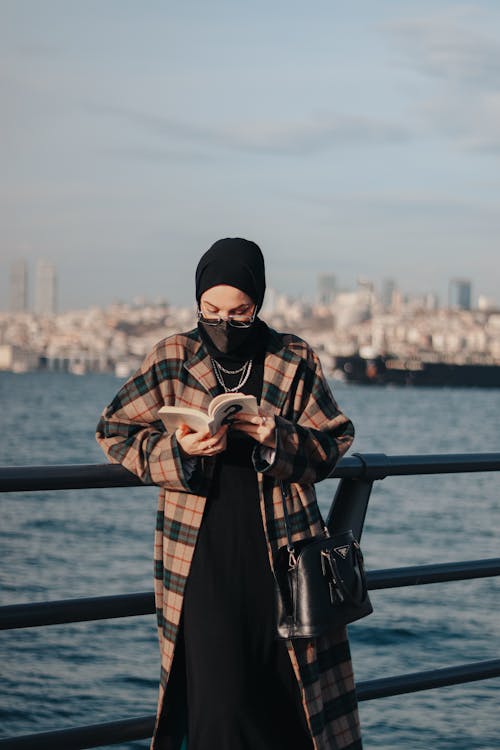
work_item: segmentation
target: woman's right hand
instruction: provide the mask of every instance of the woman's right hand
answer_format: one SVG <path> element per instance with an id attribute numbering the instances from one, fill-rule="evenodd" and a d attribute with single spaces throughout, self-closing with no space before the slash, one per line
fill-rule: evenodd
<path id="1" fill-rule="evenodd" d="M 183 424 L 176 431 L 176 438 L 183 452 L 189 456 L 195 456 L 206 457 L 215 455 L 225 450 L 227 443 L 227 432 L 230 425 L 223 425 L 213 436 L 208 432 L 193 432 L 187 425 Z"/>

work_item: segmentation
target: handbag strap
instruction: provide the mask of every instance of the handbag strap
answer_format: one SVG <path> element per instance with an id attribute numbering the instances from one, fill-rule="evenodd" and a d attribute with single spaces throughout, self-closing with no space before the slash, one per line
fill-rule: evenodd
<path id="1" fill-rule="evenodd" d="M 279 483 L 281 491 L 283 508 L 283 513 L 287 538 L 287 549 L 289 556 L 289 569 L 290 569 L 296 566 L 296 559 L 295 550 L 292 539 L 290 518 L 287 506 L 287 492 L 283 481 L 281 479 Z"/>
<path id="2" fill-rule="evenodd" d="M 281 479 L 279 482 L 282 496 L 283 514 L 285 524 L 287 540 L 287 549 L 289 556 L 289 570 L 295 567 L 297 563 L 295 548 L 292 540 L 291 523 L 287 505 L 287 500 L 288 494 L 284 483 Z M 324 532 L 326 538 L 330 536 L 327 526 L 324 524 Z"/>

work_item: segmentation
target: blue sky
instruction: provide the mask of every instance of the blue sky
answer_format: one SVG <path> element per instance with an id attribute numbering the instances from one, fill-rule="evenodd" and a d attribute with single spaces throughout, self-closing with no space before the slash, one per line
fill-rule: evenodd
<path id="1" fill-rule="evenodd" d="M 491 296 L 500 304 L 498 285 L 500 228 L 500 7 L 498 2 L 391 1 L 331 2 L 194 1 L 112 0 L 0 0 L 0 98 L 3 132 L 0 141 L 0 307 L 6 309 L 9 265 L 17 256 L 29 260 L 32 279 L 37 258 L 53 260 L 58 270 L 62 309 L 142 296 L 167 298 L 176 304 L 191 304 L 195 264 L 204 250 L 218 237 L 239 235 L 256 240 L 266 254 L 269 286 L 313 299 L 318 272 L 334 272 L 343 288 L 354 287 L 357 277 L 394 278 L 405 292 L 437 291 L 444 301 L 450 277 L 471 278 L 474 292 Z"/>

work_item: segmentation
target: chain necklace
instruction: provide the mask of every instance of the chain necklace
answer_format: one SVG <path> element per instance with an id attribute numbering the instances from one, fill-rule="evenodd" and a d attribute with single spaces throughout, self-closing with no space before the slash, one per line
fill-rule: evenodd
<path id="1" fill-rule="evenodd" d="M 215 364 L 219 370 L 226 374 L 233 375 L 239 374 L 243 372 L 248 365 L 248 361 L 244 363 L 241 367 L 235 370 L 230 370 L 225 368 L 217 361 L 212 359 L 212 360 Z"/>
<path id="2" fill-rule="evenodd" d="M 233 393 L 239 391 L 247 381 L 251 373 L 253 361 L 249 359 L 242 367 L 234 371 L 227 370 L 218 362 L 213 358 L 211 358 L 214 372 L 217 380 L 226 393 Z M 227 386 L 225 382 L 224 383 L 223 373 L 230 374 L 230 375 L 241 374 L 240 380 L 236 386 L 231 388 Z"/>

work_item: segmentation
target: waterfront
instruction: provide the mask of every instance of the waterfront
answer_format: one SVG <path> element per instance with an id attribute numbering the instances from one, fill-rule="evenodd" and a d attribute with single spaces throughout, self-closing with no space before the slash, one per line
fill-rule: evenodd
<path id="1" fill-rule="evenodd" d="M 371 288 L 361 284 L 357 290 L 336 295 L 329 304 L 312 304 L 268 290 L 262 316 L 270 326 L 281 331 L 292 331 L 305 338 L 318 353 L 327 374 L 349 380 L 349 372 L 342 366 L 342 359 L 347 358 L 352 377 L 356 359 L 363 361 L 361 382 L 373 381 L 373 359 L 388 359 L 388 364 L 403 370 L 402 382 L 418 382 L 415 373 L 427 362 L 430 367 L 443 366 L 454 369 L 470 368 L 474 373 L 467 379 L 444 374 L 439 381 L 424 379 L 424 384 L 500 386 L 500 312 L 495 308 L 487 309 L 429 308 L 418 298 L 397 299 L 387 307 Z M 196 319 L 195 307 L 173 308 L 166 301 L 150 302 L 143 301 L 139 304 L 112 304 L 105 308 L 96 307 L 50 315 L 39 315 L 27 312 L 0 314 L 0 370 L 18 373 L 47 370 L 74 374 L 109 373 L 124 377 L 133 372 L 158 340 L 172 333 L 192 328 Z M 489 367 L 495 372 L 484 384 L 478 371 Z"/>
<path id="2" fill-rule="evenodd" d="M 100 490 L 2 496 L 1 565 L 2 604 L 150 590 L 152 586 L 152 537 L 156 498 L 156 489 Z M 1 657 L 3 670 L 0 722 L 4 736 L 152 713 L 155 707 L 158 657 L 153 617 L 143 617 L 2 633 Z M 373 593 L 375 615 L 350 627 L 356 678 L 365 679 L 495 657 L 499 633 L 498 580 L 483 580 Z M 376 487 L 369 507 L 363 545 L 368 568 L 498 556 L 498 476 L 481 474 L 384 480 Z M 500 430 L 497 419 L 500 393 L 457 389 L 402 390 L 335 384 L 335 392 L 341 406 L 357 426 L 356 452 L 437 453 L 500 450 Z M 0 465 L 103 462 L 102 456 L 92 437 L 99 410 L 112 398 L 120 381 L 110 376 L 37 373 L 21 375 L 0 372 L 3 435 L 0 447 Z M 494 750 L 499 744 L 497 713 L 498 679 L 361 704 L 366 748 L 441 748 Z M 322 508 L 327 509 L 337 482 L 329 479 L 318 486 Z M 126 748 L 147 747 L 147 742 L 136 742 Z"/>

